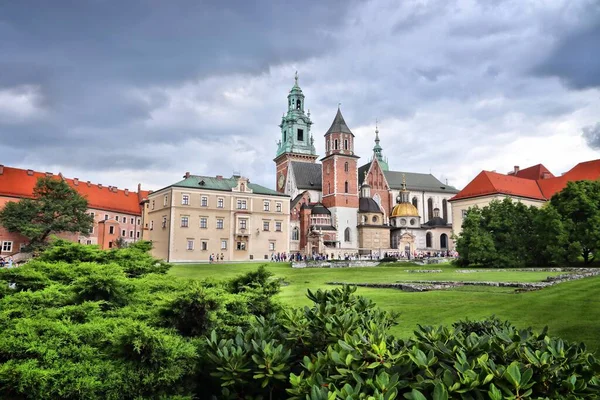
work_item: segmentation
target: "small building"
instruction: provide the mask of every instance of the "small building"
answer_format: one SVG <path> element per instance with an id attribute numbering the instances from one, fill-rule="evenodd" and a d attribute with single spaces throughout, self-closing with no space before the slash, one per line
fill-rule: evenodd
<path id="1" fill-rule="evenodd" d="M 39 172 L 28 169 L 11 168 L 0 164 L 0 208 L 10 201 L 18 201 L 25 198 L 33 198 L 33 190 L 39 178 L 50 177 L 63 180 L 88 201 L 88 213 L 93 216 L 94 222 L 90 232 L 72 233 L 58 233 L 58 237 L 81 243 L 99 245 L 103 250 L 114 246 L 117 238 L 121 238 L 125 243 L 134 242 L 142 238 L 142 208 L 141 203 L 148 194 L 147 190 L 142 192 L 140 184 L 137 192 L 110 186 L 83 181 L 76 178 L 66 178 L 60 173 L 56 175 L 50 172 Z M 27 243 L 27 239 L 19 234 L 9 232 L 0 225 L 0 256 L 8 256 L 19 252 Z M 110 222 L 113 229 L 102 229 L 105 222 Z"/>
<path id="2" fill-rule="evenodd" d="M 225 261 L 237 261 L 268 260 L 275 254 L 288 254 L 290 250 L 289 244 L 290 208 L 289 196 L 250 182 L 248 178 L 237 175 L 227 178 L 219 175 L 215 177 L 186 174 L 183 180 L 149 194 L 146 209 L 147 238 L 153 242 L 153 255 L 169 262 L 208 262 L 211 257 Z"/>

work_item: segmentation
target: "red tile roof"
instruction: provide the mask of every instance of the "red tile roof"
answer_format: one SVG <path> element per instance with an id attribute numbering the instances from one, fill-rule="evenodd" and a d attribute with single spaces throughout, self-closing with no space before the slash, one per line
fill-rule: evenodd
<path id="1" fill-rule="evenodd" d="M 60 175 L 53 175 L 57 179 L 62 178 L 81 195 L 87 199 L 89 208 L 139 215 L 141 214 L 139 202 L 148 195 L 148 191 L 140 191 L 141 198 L 137 192 L 124 190 L 91 183 L 64 178 Z M 0 196 L 16 197 L 21 198 L 32 198 L 34 188 L 38 178 L 43 177 L 51 173 L 45 173 L 28 170 L 0 166 Z"/>
<path id="2" fill-rule="evenodd" d="M 535 180 L 552 178 L 555 176 L 542 164 L 538 164 L 518 171 L 514 176 L 521 178 Z"/>
<path id="3" fill-rule="evenodd" d="M 556 193 L 560 191 L 566 186 L 568 181 L 589 180 L 596 180 L 600 179 L 600 159 L 591 161 L 579 163 L 572 169 L 561 176 L 557 177 L 548 177 L 544 178 L 544 173 L 550 172 L 541 164 L 522 170 L 524 176 L 516 175 L 506 175 L 487 171 L 483 171 L 479 174 L 462 190 L 449 201 L 478 197 L 488 195 L 502 194 L 539 200 L 548 200 Z M 538 178 L 531 178 L 537 174 Z"/>

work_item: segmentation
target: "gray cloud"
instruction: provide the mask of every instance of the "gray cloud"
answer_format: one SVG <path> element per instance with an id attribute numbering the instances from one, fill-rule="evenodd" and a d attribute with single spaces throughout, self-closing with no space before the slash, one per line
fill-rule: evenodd
<path id="1" fill-rule="evenodd" d="M 589 146 L 594 149 L 600 150 L 600 121 L 594 125 L 582 128 L 582 135 L 586 141 Z"/>

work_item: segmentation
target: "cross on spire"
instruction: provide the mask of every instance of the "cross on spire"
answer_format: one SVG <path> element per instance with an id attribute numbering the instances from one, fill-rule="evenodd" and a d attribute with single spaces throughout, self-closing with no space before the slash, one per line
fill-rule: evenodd
<path id="1" fill-rule="evenodd" d="M 298 85 L 298 71 L 296 71 L 295 74 L 295 79 L 294 77 L 295 81 L 295 85 Z"/>

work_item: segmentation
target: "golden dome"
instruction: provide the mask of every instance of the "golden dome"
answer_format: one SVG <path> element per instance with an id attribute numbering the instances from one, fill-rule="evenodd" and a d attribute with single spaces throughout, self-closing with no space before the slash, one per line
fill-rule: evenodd
<path id="1" fill-rule="evenodd" d="M 391 216 L 392 217 L 417 217 L 419 216 L 417 208 L 412 204 L 410 203 L 400 203 L 395 205 L 392 211 Z"/>

